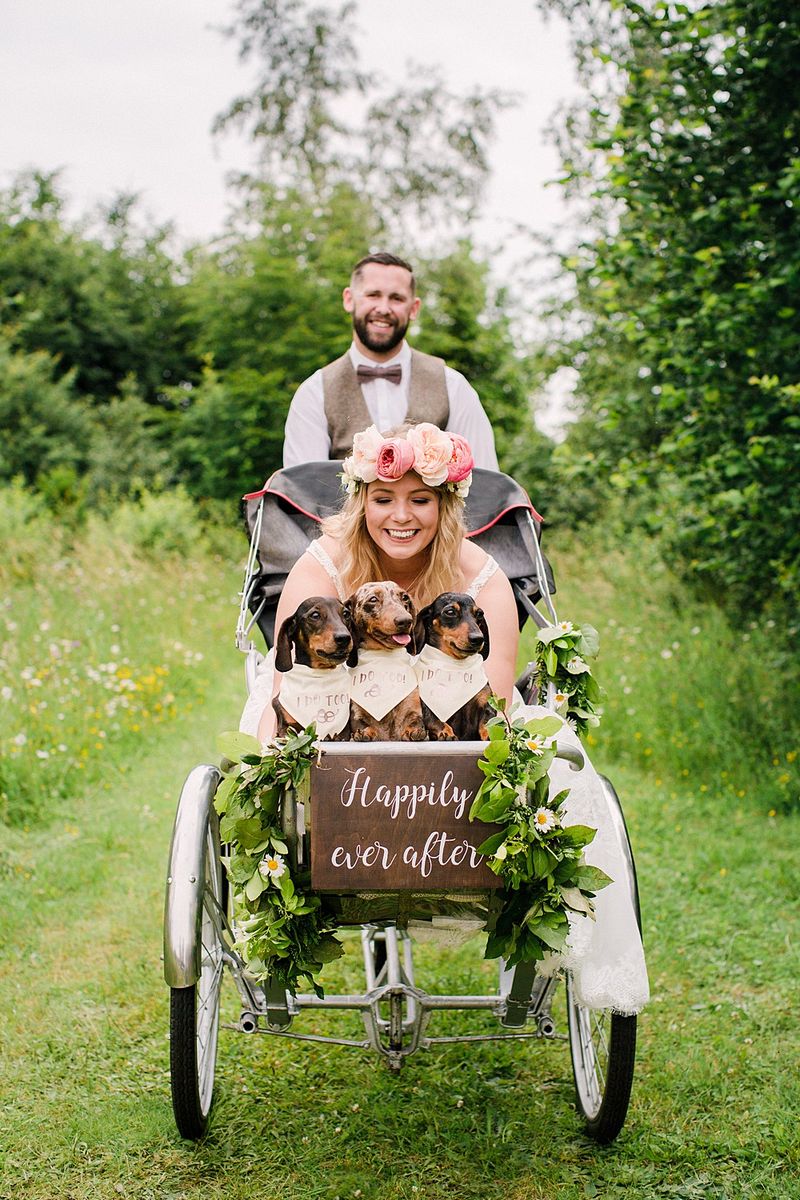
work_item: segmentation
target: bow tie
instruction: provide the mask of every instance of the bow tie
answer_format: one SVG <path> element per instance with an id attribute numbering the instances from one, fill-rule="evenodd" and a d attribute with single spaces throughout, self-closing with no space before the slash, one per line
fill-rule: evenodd
<path id="1" fill-rule="evenodd" d="M 375 379 L 384 379 L 397 385 L 400 383 L 402 375 L 402 368 L 400 364 L 385 368 L 373 367 L 363 364 L 358 364 L 356 371 L 357 377 L 360 383 L 369 381 Z"/>

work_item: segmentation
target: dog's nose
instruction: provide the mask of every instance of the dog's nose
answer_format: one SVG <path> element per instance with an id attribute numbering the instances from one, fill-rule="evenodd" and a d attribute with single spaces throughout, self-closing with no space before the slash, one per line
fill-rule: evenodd
<path id="1" fill-rule="evenodd" d="M 351 640 L 351 635 L 346 631 L 344 631 L 335 633 L 334 640 L 337 647 L 343 647 L 348 645 Z"/>
<path id="2" fill-rule="evenodd" d="M 468 639 L 468 645 L 470 649 L 477 652 L 477 651 L 481 650 L 484 644 L 484 638 L 482 634 L 478 633 L 476 634 L 471 634 Z"/>
<path id="3" fill-rule="evenodd" d="M 411 616 L 407 614 L 396 616 L 395 621 L 397 632 L 407 632 L 411 627 L 413 622 Z"/>

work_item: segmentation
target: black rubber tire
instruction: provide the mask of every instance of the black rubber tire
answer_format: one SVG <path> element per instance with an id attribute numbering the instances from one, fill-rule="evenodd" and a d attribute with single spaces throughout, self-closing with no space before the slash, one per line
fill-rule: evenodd
<path id="1" fill-rule="evenodd" d="M 182 1137 L 193 1140 L 200 1138 L 206 1131 L 213 1100 L 222 969 L 222 943 L 219 934 L 219 909 L 223 892 L 222 874 L 214 814 L 207 833 L 204 863 L 204 877 L 197 885 L 203 889 L 203 909 L 200 934 L 202 943 L 200 976 L 197 983 L 184 988 L 170 988 L 170 1070 L 173 1111 L 178 1130 Z"/>
<path id="2" fill-rule="evenodd" d="M 632 1088 L 635 1060 L 637 1020 L 636 1015 L 624 1016 L 607 1011 L 591 1011 L 577 1004 L 572 994 L 571 981 L 567 976 L 567 1000 L 570 1047 L 578 1110 L 584 1119 L 586 1133 L 597 1142 L 605 1145 L 617 1137 L 626 1119 Z"/>

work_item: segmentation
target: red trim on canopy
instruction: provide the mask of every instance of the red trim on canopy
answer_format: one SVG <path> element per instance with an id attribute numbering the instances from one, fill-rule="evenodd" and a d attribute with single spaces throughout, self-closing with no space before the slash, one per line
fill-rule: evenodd
<path id="1" fill-rule="evenodd" d="M 261 490 L 243 495 L 243 501 L 261 499 L 266 494 L 274 495 L 283 500 L 297 511 L 320 524 L 322 519 L 319 515 L 308 511 L 298 504 L 295 500 L 281 492 L 271 489 L 269 485 L 274 475 L 274 473 L 265 483 Z M 490 521 L 479 529 L 469 531 L 466 536 L 472 538 L 484 532 L 489 529 L 501 520 L 503 516 L 517 508 L 527 508 L 539 523 L 543 523 L 543 518 L 536 510 L 528 499 L 527 505 L 519 504 L 511 505 L 500 512 Z"/>

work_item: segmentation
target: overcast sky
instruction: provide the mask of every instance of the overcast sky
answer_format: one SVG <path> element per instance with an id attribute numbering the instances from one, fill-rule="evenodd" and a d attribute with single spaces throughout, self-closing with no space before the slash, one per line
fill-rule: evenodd
<path id="1" fill-rule="evenodd" d="M 249 166 L 249 147 L 237 137 L 211 138 L 212 118 L 249 87 L 250 69 L 239 62 L 236 44 L 217 31 L 232 19 L 231 0 L 0 0 L 0 185 L 6 185 L 21 168 L 63 169 L 63 184 L 76 216 L 122 191 L 139 193 L 147 218 L 174 223 L 182 241 L 205 240 L 221 232 L 228 204 L 225 174 Z M 358 0 L 358 21 L 363 67 L 401 83 L 408 60 L 440 66 L 448 86 L 461 91 L 477 84 L 520 93 L 520 105 L 499 115 L 492 178 L 479 234 L 483 249 L 491 249 L 496 282 L 521 283 L 517 267 L 523 247 L 509 233 L 517 223 L 543 234 L 565 225 L 565 210 L 558 188 L 544 185 L 558 173 L 557 154 L 545 131 L 558 107 L 577 93 L 565 22 L 540 16 L 534 0 L 406 0 L 390 5 Z M 558 432 L 571 375 L 561 371 L 540 403 L 538 421 L 547 432 Z"/>
<path id="2" fill-rule="evenodd" d="M 214 30 L 230 19 L 230 0 L 0 0 L 0 171 L 4 184 L 20 167 L 63 168 L 66 189 L 81 210 L 122 190 L 140 192 L 146 211 L 158 220 L 173 220 L 185 238 L 205 238 L 220 231 L 226 208 L 225 173 L 247 165 L 247 147 L 235 138 L 211 139 L 211 119 L 248 85 L 249 71 L 238 60 L 235 44 Z M 394 6 L 359 0 L 358 11 L 364 65 L 400 81 L 408 59 L 442 66 L 449 85 L 460 88 L 480 83 L 522 93 L 520 107 L 501 115 L 485 233 L 497 236 L 510 220 L 542 230 L 561 220 L 559 192 L 543 186 L 557 172 L 556 154 L 543 133 L 557 105 L 576 89 L 564 22 L 540 17 L 532 0 L 406 0 Z"/>

